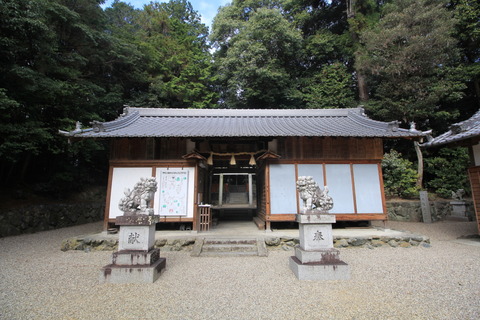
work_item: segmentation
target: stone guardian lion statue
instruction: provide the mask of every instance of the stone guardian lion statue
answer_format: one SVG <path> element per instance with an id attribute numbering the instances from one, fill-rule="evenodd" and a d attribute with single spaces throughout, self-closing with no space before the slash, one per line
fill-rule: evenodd
<path id="1" fill-rule="evenodd" d="M 157 190 L 157 183 L 156 178 L 152 177 L 150 178 L 141 178 L 141 180 L 135 184 L 133 190 L 125 189 L 124 193 L 125 197 L 122 198 L 119 203 L 119 209 L 123 212 L 125 216 L 128 216 L 142 214 L 154 215 L 154 209 L 150 208 L 150 204 L 153 199 L 154 195 Z"/>
<path id="2" fill-rule="evenodd" d="M 297 189 L 303 202 L 303 209 L 304 213 L 314 211 L 323 212 L 327 212 L 333 208 L 333 200 L 328 194 L 328 188 L 326 185 L 322 191 L 318 185 L 311 176 L 300 176 L 297 181 Z"/>

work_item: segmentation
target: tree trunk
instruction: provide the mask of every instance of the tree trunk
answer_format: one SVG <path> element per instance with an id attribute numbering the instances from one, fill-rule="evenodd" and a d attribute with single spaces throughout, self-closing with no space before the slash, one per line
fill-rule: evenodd
<path id="1" fill-rule="evenodd" d="M 418 141 L 414 141 L 414 147 L 416 152 L 418 164 L 417 171 L 417 176 L 416 187 L 419 189 L 421 189 L 423 184 L 423 155 L 419 145 L 419 143 Z"/>
<path id="2" fill-rule="evenodd" d="M 366 77 L 361 73 L 357 70 L 357 81 L 359 98 L 360 102 L 364 102 L 368 101 L 369 97 L 368 88 L 366 81 Z"/>
<path id="3" fill-rule="evenodd" d="M 364 102 L 368 101 L 369 97 L 368 88 L 366 83 L 366 79 L 365 75 L 356 68 L 357 83 L 359 100 L 360 102 Z M 347 19 L 355 19 L 355 13 L 356 15 L 355 6 L 355 0 L 347 0 Z M 354 44 L 358 51 L 359 41 L 359 34 L 355 31 L 350 30 L 351 36 Z M 358 55 L 359 54 L 355 53 L 355 60 L 358 60 Z"/>
<path id="4" fill-rule="evenodd" d="M 17 177 L 20 182 L 22 182 L 24 181 L 28 171 L 29 165 L 30 167 L 31 153 L 27 153 L 26 158 L 25 156 L 24 161 L 18 177 Z"/>
<path id="5" fill-rule="evenodd" d="M 477 99 L 476 99 L 479 106 L 480 106 L 480 79 L 476 78 L 474 79 L 473 79 L 475 91 L 475 94 Z"/>

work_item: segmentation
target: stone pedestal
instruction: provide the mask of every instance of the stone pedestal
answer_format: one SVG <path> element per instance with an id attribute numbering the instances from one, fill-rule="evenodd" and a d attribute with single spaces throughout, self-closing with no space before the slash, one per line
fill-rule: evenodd
<path id="1" fill-rule="evenodd" d="M 450 204 L 452 209 L 451 214 L 450 216 L 447 216 L 447 220 L 462 221 L 469 221 L 468 217 L 466 215 L 466 205 L 465 201 L 451 201 Z"/>
<path id="2" fill-rule="evenodd" d="M 160 258 L 160 249 L 154 249 L 155 237 L 155 225 L 159 220 L 159 216 L 138 215 L 132 216 L 121 216 L 116 218 L 116 224 L 120 226 L 118 251 L 112 254 L 112 263 L 106 266 L 101 269 L 100 280 L 101 283 L 152 283 L 157 280 L 166 265 L 166 258 Z"/>
<path id="3" fill-rule="evenodd" d="M 350 278 L 349 266 L 344 262 L 339 259 L 339 251 L 333 247 L 333 241 L 332 224 L 336 222 L 335 216 L 327 214 L 298 214 L 296 220 L 299 224 L 299 235 L 300 244 L 295 249 L 295 256 L 290 257 L 289 265 L 291 269 L 299 280 L 346 280 Z"/>

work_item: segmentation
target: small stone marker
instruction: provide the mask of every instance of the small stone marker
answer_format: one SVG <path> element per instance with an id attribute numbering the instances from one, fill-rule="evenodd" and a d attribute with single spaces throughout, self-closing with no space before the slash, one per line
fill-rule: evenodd
<path id="1" fill-rule="evenodd" d="M 333 206 L 333 200 L 328 195 L 328 190 L 327 186 L 322 192 L 311 177 L 299 177 L 299 181 L 297 185 L 301 197 L 305 204 L 303 213 L 297 215 L 296 220 L 299 224 L 299 236 L 300 244 L 295 249 L 295 256 L 290 257 L 289 264 L 291 269 L 299 280 L 348 280 L 350 277 L 349 265 L 339 259 L 339 250 L 333 247 L 333 241 L 332 224 L 336 222 L 336 217 L 327 213 Z"/>
<path id="2" fill-rule="evenodd" d="M 112 254 L 112 263 L 106 266 L 101 269 L 100 280 L 101 283 L 153 283 L 158 279 L 162 271 L 166 266 L 166 259 L 160 257 L 160 249 L 154 249 L 155 237 L 155 226 L 159 219 L 159 215 L 153 215 L 153 209 L 149 209 L 149 204 L 156 189 L 156 183 L 152 177 L 151 179 L 142 179 L 135 187 L 133 191 L 128 190 L 125 192 L 126 197 L 122 199 L 119 206 L 124 211 L 124 215 L 116 218 L 116 225 L 120 226 L 118 251 Z M 147 211 L 149 214 L 142 213 Z"/>
<path id="3" fill-rule="evenodd" d="M 448 219 L 446 220 L 463 221 L 469 221 L 468 217 L 466 215 L 466 205 L 465 201 L 451 201 L 450 203 L 452 211 L 451 210 L 451 215 L 446 217 Z"/>
<path id="4" fill-rule="evenodd" d="M 426 191 L 421 191 L 419 192 L 420 196 L 420 199 L 421 207 L 423 222 L 426 223 L 432 223 L 430 203 L 428 197 L 428 192 Z"/>
<path id="5" fill-rule="evenodd" d="M 451 208 L 451 215 L 447 216 L 447 220 L 464 221 L 469 221 L 469 220 L 466 214 L 466 204 L 464 200 L 463 201 L 463 196 L 466 192 L 462 189 L 458 189 L 456 192 L 452 191 L 452 197 L 453 201 L 450 202 Z"/>

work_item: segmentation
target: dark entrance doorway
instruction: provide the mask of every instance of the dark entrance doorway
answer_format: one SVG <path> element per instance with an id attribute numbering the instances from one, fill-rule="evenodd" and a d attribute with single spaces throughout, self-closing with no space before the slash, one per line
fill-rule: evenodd
<path id="1" fill-rule="evenodd" d="M 223 220 L 243 220 L 241 221 L 252 220 L 256 213 L 257 203 L 257 191 L 256 174 L 253 168 L 244 168 L 243 172 L 239 172 L 240 170 L 229 172 L 213 172 L 211 176 L 210 193 L 210 197 L 213 211 L 214 219 Z"/>

